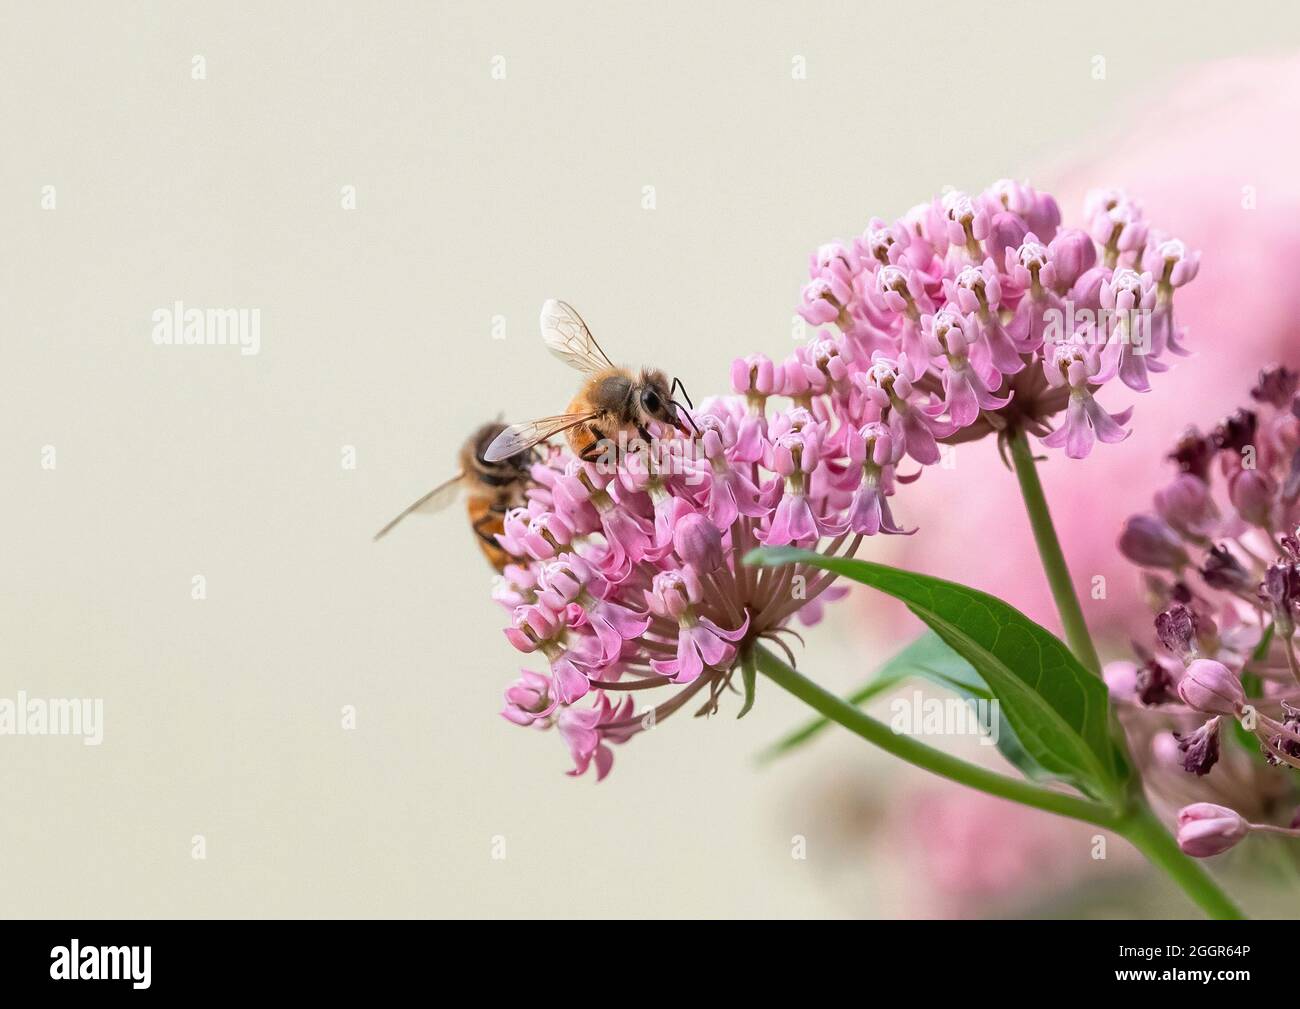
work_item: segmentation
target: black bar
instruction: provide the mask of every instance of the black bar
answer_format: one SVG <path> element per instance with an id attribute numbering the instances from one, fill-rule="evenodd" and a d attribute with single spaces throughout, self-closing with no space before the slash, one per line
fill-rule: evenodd
<path id="1" fill-rule="evenodd" d="M 453 934 L 446 922 L 282 921 L 7 922 L 0 945 L 0 971 L 6 996 L 22 994 L 99 998 L 111 991 L 132 997 L 268 993 L 371 996 L 417 989 L 441 993 L 459 981 L 488 997 L 574 983 L 564 972 L 590 977 L 632 976 L 652 968 L 659 979 L 689 983 L 697 973 L 715 983 L 732 963 L 736 979 L 799 984 L 802 1003 L 836 1002 L 854 985 L 862 998 L 874 1001 L 894 987 L 899 997 L 982 1004 L 1011 995 L 1043 1002 L 1094 992 L 1204 992 L 1221 999 L 1247 993 L 1293 993 L 1296 980 L 1293 927 L 1280 922 L 848 922 L 835 937 L 807 923 L 763 923 L 761 932 L 749 933 L 745 923 L 704 923 L 699 934 L 710 954 L 699 957 L 692 923 L 586 922 L 462 923 Z M 55 979 L 70 959 L 74 940 L 79 952 L 77 978 Z M 116 967 L 119 980 L 86 978 L 92 961 L 103 974 Z M 149 947 L 147 988 L 142 986 L 145 946 Z M 133 960 L 119 950 L 138 946 Z"/>

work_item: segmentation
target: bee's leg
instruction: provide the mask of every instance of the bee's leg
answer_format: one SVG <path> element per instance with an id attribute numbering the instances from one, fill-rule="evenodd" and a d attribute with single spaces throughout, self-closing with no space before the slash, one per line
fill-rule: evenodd
<path id="1" fill-rule="evenodd" d="M 494 526 L 500 523 L 501 514 L 493 510 L 489 510 L 472 523 L 472 529 L 478 538 L 489 545 L 497 546 Z"/>
<path id="2" fill-rule="evenodd" d="M 652 443 L 652 436 L 644 424 L 637 424 L 638 433 L 647 446 L 647 449 Z"/>
<path id="3" fill-rule="evenodd" d="M 595 463 L 602 453 L 601 448 L 603 439 L 598 439 L 593 441 L 579 453 L 579 457 L 582 461 L 590 463 Z"/>

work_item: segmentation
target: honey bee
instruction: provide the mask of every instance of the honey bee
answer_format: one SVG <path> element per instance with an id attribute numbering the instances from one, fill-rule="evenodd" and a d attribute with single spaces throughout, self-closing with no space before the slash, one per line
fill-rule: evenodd
<path id="1" fill-rule="evenodd" d="M 690 415 L 673 397 L 679 388 L 690 407 L 694 408 L 683 384 L 675 377 L 670 384 L 663 371 L 646 367 L 637 372 L 613 364 L 605 354 L 578 313 L 564 301 L 548 300 L 543 306 L 540 319 L 542 338 L 548 349 L 567 364 L 589 376 L 570 404 L 566 413 L 508 427 L 498 435 L 483 456 L 488 463 L 509 458 L 563 432 L 575 454 L 589 463 L 599 457 L 603 441 L 615 442 L 620 432 L 632 431 L 649 443 L 651 436 L 647 426 L 653 420 L 688 434 L 690 430 L 681 419 L 683 414 L 694 428 Z"/>
<path id="2" fill-rule="evenodd" d="M 493 422 L 480 427 L 464 444 L 459 452 L 460 468 L 458 473 L 414 502 L 384 526 L 373 538 L 378 541 L 409 515 L 416 513 L 430 514 L 446 507 L 462 488 L 467 492 L 467 510 L 471 526 L 481 550 L 495 569 L 500 572 L 510 560 L 495 538 L 504 529 L 504 517 L 510 508 L 523 504 L 534 454 L 526 449 L 495 460 L 487 457 L 489 447 L 507 428 L 503 423 Z"/>

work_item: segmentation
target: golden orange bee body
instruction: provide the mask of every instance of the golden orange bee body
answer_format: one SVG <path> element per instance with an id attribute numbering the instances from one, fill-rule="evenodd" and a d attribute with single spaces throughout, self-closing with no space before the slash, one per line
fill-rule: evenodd
<path id="1" fill-rule="evenodd" d="M 417 512 L 430 513 L 445 507 L 462 488 L 466 494 L 466 508 L 471 527 L 481 551 L 496 570 L 501 572 L 510 559 L 495 537 L 504 530 L 504 518 L 509 509 L 524 503 L 526 488 L 530 481 L 531 451 L 525 451 L 500 460 L 488 461 L 485 457 L 488 448 L 507 427 L 503 423 L 495 422 L 481 426 L 464 444 L 459 452 L 460 470 L 456 475 L 410 505 L 380 530 L 373 538 L 380 539 L 407 516 Z"/>

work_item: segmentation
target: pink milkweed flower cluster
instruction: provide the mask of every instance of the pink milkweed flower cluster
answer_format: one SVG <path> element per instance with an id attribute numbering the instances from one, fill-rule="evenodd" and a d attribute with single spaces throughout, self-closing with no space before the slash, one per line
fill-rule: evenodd
<path id="1" fill-rule="evenodd" d="M 1110 444 L 1125 439 L 1130 411 L 1109 412 L 1095 396 L 1112 379 L 1136 392 L 1150 391 L 1150 375 L 1168 369 L 1168 355 L 1186 354 L 1174 312 L 1175 291 L 1196 278 L 1200 254 L 1148 224 L 1140 205 L 1118 190 L 1095 190 L 1086 199 L 1082 227 L 1065 228 L 1055 199 L 1024 184 L 1004 179 L 975 197 L 952 191 L 890 223 L 874 218 L 859 238 L 825 245 L 814 252 L 798 312 L 813 326 L 834 325 L 833 335 L 822 332 L 794 357 L 814 390 L 838 383 L 890 410 L 889 423 L 910 458 L 923 465 L 937 460 L 937 441 L 963 442 L 1018 424 L 1073 458 L 1087 457 L 1098 440 Z M 818 375 L 819 348 L 833 347 L 843 379 Z M 786 377 L 782 387 L 797 391 L 804 376 Z M 1064 417 L 1053 429 L 1048 422 L 1064 409 Z"/>
<path id="2" fill-rule="evenodd" d="M 1300 120 L 1300 53 L 1280 57 L 1240 58 L 1201 64 L 1150 93 L 1114 120 L 1114 142 L 1092 145 L 1054 166 L 1052 191 L 1069 218 L 1099 180 L 1112 181 L 1142 200 L 1148 220 L 1175 223 L 1180 237 L 1210 258 L 1192 284 L 1176 293 L 1179 322 L 1188 328 L 1197 357 L 1159 378 L 1154 395 L 1142 396 L 1117 387 L 1115 407 L 1138 403 L 1130 437 L 1119 450 L 1097 449 L 1086 466 L 1044 466 L 1040 474 L 1051 501 L 1085 500 L 1057 530 L 1072 569 L 1108 579 L 1107 605 L 1088 607 L 1094 634 L 1113 636 L 1143 634 L 1149 627 L 1136 579 L 1129 581 L 1114 542 L 1114 530 L 1140 505 L 1156 453 L 1175 438 L 1187 416 L 1187 403 L 1200 402 L 1206 419 L 1227 411 L 1236 391 L 1222 377 L 1293 352 L 1300 309 L 1300 286 L 1291 282 L 1291 265 L 1300 255 L 1300 175 L 1292 167 L 1300 155 L 1300 133 L 1275 129 L 1273 124 Z M 933 473 L 936 492 L 908 498 L 907 515 L 923 531 L 892 552 L 899 564 L 994 592 L 1045 626 L 1056 627 L 1056 613 L 1039 580 L 1022 576 L 1040 561 L 1031 537 L 971 537 L 968 529 L 1000 521 L 1009 510 L 1023 507 L 1015 480 L 983 480 L 979 494 L 964 496 L 961 523 L 946 521 L 968 466 L 993 464 L 993 444 L 962 453 L 959 468 Z M 868 620 L 887 603 L 862 593 L 856 618 Z M 1267 192 L 1268 213 L 1242 212 Z M 1195 171 L 1170 170 L 1177 165 L 1196 165 Z"/>
<path id="3" fill-rule="evenodd" d="M 792 545 L 850 556 L 865 536 L 911 534 L 890 504 L 897 489 L 940 460 L 940 446 L 1020 427 L 1076 458 L 1087 455 L 1095 440 L 1122 440 L 1129 411 L 1111 414 L 1096 401 L 1096 393 L 1113 378 L 1140 393 L 1181 347 L 1173 311 L 1174 291 L 1195 277 L 1198 256 L 1148 227 L 1138 206 L 1118 192 L 1093 194 L 1081 228 L 1063 229 L 1055 200 L 1023 184 L 1001 181 L 974 198 L 952 192 L 890 224 L 874 219 L 861 237 L 814 251 L 799 311 L 817 329 L 784 361 L 756 354 L 732 362 L 732 395 L 707 401 L 676 432 L 651 426 L 652 437 L 586 462 L 559 448 L 533 467 L 527 505 L 508 513 L 498 540 L 511 559 L 495 595 L 512 613 L 506 636 L 519 651 L 545 658 L 548 672 L 528 671 L 506 691 L 505 718 L 519 725 L 557 730 L 572 754 L 575 773 L 608 774 L 616 746 L 704 694 L 699 714 L 715 713 L 756 641 L 784 648 L 791 620 L 817 621 L 824 602 L 841 593 L 832 576 L 799 564 L 757 569 L 742 564 L 753 547 Z M 675 692 L 654 708 L 635 704 L 640 692 L 660 687 Z"/>
<path id="4" fill-rule="evenodd" d="M 832 577 L 795 564 L 759 570 L 742 565 L 743 554 L 763 543 L 825 544 L 826 552 L 851 552 L 867 530 L 894 529 L 882 494 L 892 491 L 888 433 L 859 436 L 850 447 L 833 453 L 822 446 L 831 431 L 802 407 L 771 414 L 735 397 L 709 401 L 692 417 L 699 434 L 695 453 L 682 453 L 668 432 L 618 455 L 614 464 L 584 461 L 558 449 L 533 466 L 527 504 L 508 513 L 498 540 L 511 558 L 493 595 L 512 612 L 505 636 L 520 652 L 541 654 L 549 663 L 547 673 L 527 670 L 506 690 L 504 718 L 523 726 L 557 730 L 570 751 L 578 776 L 594 765 L 598 780 L 609 772 L 614 746 L 652 727 L 703 692 L 702 713 L 713 713 L 731 684 L 743 650 L 763 639 L 789 651 L 780 636 L 797 613 L 806 624 L 819 618 L 822 601 L 837 594 Z M 654 687 L 674 689 L 667 701 L 639 710 L 634 698 Z M 875 518 L 860 518 L 863 499 L 879 497 Z M 856 458 L 857 481 L 843 471 Z"/>
<path id="5" fill-rule="evenodd" d="M 1205 856 L 1227 849 L 1253 829 L 1286 832 L 1290 827 L 1249 823 L 1245 817 L 1275 818 L 1294 802 L 1294 785 L 1272 768 L 1300 769 L 1300 670 L 1295 641 L 1300 595 L 1300 373 L 1275 364 L 1264 369 L 1251 392 L 1252 403 L 1223 418 L 1208 434 L 1189 427 L 1169 455 L 1177 474 L 1155 494 L 1151 512 L 1130 517 L 1119 536 L 1120 551 L 1145 570 L 1146 591 L 1156 611 L 1154 647 L 1139 650 L 1137 662 L 1110 663 L 1105 674 L 1127 732 L 1142 739 L 1133 750 L 1149 759 L 1148 785 L 1161 797 L 1189 803 L 1179 817 L 1179 839 L 1188 854 Z"/>

